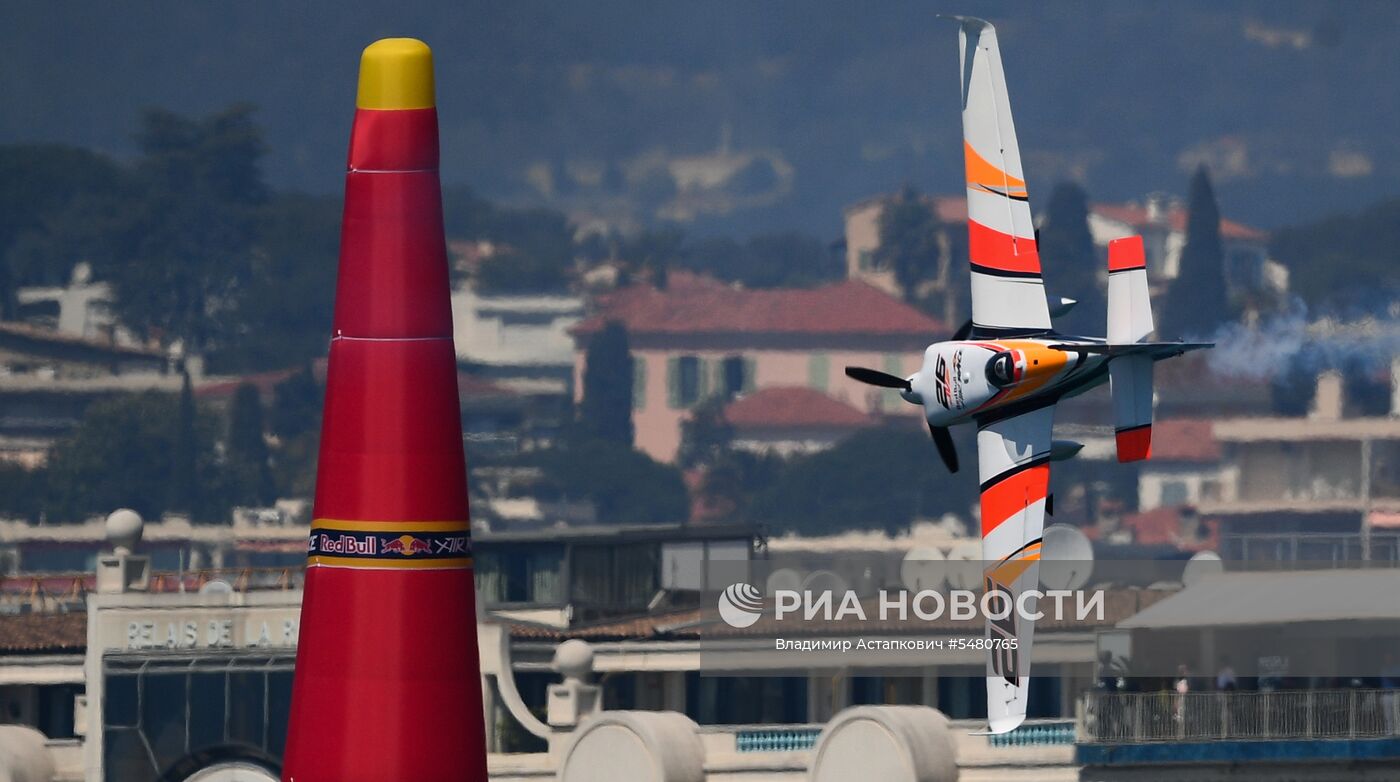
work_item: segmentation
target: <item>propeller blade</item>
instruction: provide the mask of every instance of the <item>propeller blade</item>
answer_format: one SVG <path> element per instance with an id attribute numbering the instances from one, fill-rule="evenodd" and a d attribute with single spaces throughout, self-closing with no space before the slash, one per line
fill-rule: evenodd
<path id="1" fill-rule="evenodd" d="M 973 328 L 973 321 L 969 319 L 959 327 L 952 337 L 952 341 L 960 341 L 968 339 L 971 336 Z"/>
<path id="2" fill-rule="evenodd" d="M 930 424 L 929 429 L 938 451 L 943 461 L 950 471 L 956 473 L 959 469 L 959 463 L 955 445 L 947 428 L 934 426 Z"/>
<path id="3" fill-rule="evenodd" d="M 845 374 L 856 381 L 875 386 L 907 391 L 911 390 L 911 385 L 908 380 L 886 373 L 862 367 L 855 367 L 847 366 L 845 370 Z"/>

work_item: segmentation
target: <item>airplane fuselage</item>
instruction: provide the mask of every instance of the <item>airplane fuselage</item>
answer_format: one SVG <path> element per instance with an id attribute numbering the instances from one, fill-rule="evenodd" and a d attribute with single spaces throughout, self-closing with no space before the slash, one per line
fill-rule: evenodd
<path id="1" fill-rule="evenodd" d="M 1052 335 L 1009 339 L 978 339 L 933 343 L 925 350 L 922 369 L 909 378 L 912 390 L 901 392 L 906 400 L 923 406 L 929 425 L 944 427 L 975 421 L 1012 408 L 1019 409 L 1052 403 L 1065 396 L 1081 393 L 1108 380 L 1106 355 L 1068 351 L 1050 346 L 1072 344 L 1101 345 L 1103 340 Z"/>

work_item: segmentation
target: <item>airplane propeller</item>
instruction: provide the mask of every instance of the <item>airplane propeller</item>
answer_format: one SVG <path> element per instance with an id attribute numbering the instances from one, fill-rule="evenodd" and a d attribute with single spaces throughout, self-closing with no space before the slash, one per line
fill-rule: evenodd
<path id="1" fill-rule="evenodd" d="M 946 427 L 936 427 L 930 424 L 929 429 L 940 456 L 950 472 L 956 473 L 959 469 L 958 455 L 951 435 Z"/>
<path id="2" fill-rule="evenodd" d="M 912 383 L 907 379 L 869 368 L 848 366 L 844 369 L 847 376 L 859 382 L 878 387 L 908 391 L 912 391 Z M 959 462 L 955 446 L 951 436 L 946 427 L 939 427 L 929 424 L 929 430 L 940 456 L 950 472 L 958 472 Z M 970 322 L 963 327 L 970 332 Z"/>
<path id="3" fill-rule="evenodd" d="M 884 372 L 862 367 L 851 367 L 847 366 L 844 373 L 850 378 L 869 385 L 886 388 L 908 391 L 912 389 L 910 381 Z"/>

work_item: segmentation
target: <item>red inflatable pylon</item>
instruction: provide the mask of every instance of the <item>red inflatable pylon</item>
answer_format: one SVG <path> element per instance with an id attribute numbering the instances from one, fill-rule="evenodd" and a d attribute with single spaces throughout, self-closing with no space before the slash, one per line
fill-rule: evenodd
<path id="1" fill-rule="evenodd" d="M 385 39 L 372 44 L 363 53 L 347 175 L 338 284 L 291 713 L 283 771 L 285 782 L 486 781 L 485 740 L 467 499 L 438 167 L 438 136 L 431 53 L 424 43 L 410 39 Z"/>

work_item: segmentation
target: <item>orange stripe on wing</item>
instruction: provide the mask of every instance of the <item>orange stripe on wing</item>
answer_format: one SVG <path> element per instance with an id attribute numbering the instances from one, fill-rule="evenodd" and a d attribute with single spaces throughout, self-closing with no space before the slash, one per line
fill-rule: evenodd
<path id="1" fill-rule="evenodd" d="M 1012 177 L 1001 169 L 984 158 L 975 150 L 969 142 L 965 141 L 964 145 L 965 151 L 966 181 L 970 187 L 979 187 L 990 192 L 1024 199 L 1028 195 L 1025 180 Z"/>
<path id="2" fill-rule="evenodd" d="M 1041 550 L 1038 543 L 1033 548 L 1029 548 L 1019 555 L 988 568 L 986 575 L 1001 584 L 1008 585 L 1013 583 L 1030 567 L 1041 559 Z"/>
<path id="3" fill-rule="evenodd" d="M 1011 475 L 999 481 L 983 491 L 980 498 L 981 518 L 981 531 L 984 538 L 1003 523 L 1037 501 L 1044 500 L 1048 493 L 1049 465 L 1042 463 Z"/>

